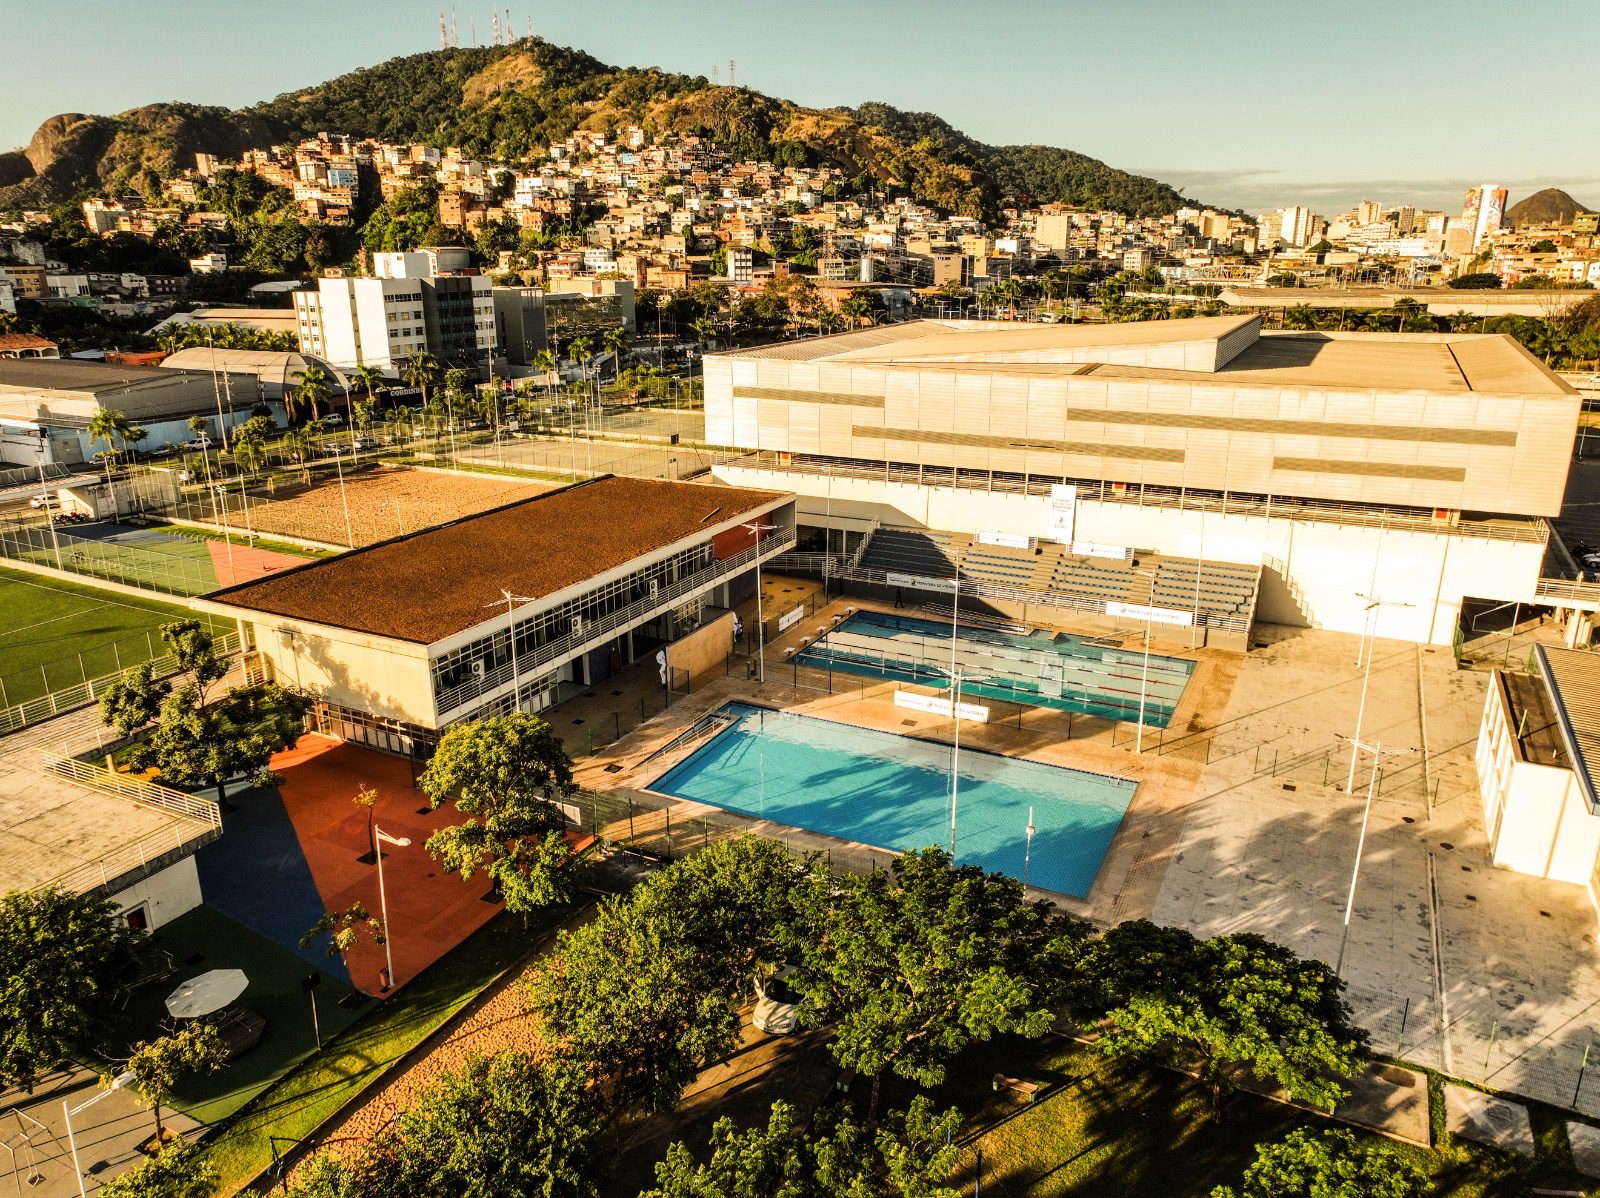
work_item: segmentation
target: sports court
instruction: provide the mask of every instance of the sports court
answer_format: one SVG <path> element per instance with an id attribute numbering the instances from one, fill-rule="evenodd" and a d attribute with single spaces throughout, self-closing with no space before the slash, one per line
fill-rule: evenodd
<path id="1" fill-rule="evenodd" d="M 370 856 L 367 812 L 352 801 L 363 785 L 379 791 L 373 822 L 391 836 L 411 840 L 409 847 L 386 846 L 383 861 L 396 985 L 403 985 L 471 935 L 501 908 L 482 872 L 467 882 L 438 868 L 423 847 L 430 834 L 461 819 L 451 806 L 429 812 L 426 797 L 412 786 L 409 764 L 403 759 L 316 734 L 306 734 L 295 748 L 275 756 L 272 765 L 283 781 L 279 788 L 230 795 L 223 812 L 224 835 L 196 856 L 206 903 L 327 972 L 349 979 L 356 988 L 375 995 L 383 989 L 384 947 L 372 944 L 365 930 L 348 960 L 348 974 L 339 960 L 326 957 L 322 944 L 301 950 L 298 939 L 326 911 L 345 910 L 359 901 L 377 918 L 380 906 L 376 864 Z"/>
<path id="2" fill-rule="evenodd" d="M 84 680 L 107 676 L 165 651 L 159 637 L 160 624 L 190 617 L 210 621 L 178 605 L 0 568 L 0 706 L 9 706 L 81 684 Z"/>

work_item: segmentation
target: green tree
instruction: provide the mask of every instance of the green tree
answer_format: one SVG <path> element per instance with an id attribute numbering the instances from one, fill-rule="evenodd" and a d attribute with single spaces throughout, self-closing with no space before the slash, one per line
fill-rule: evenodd
<path id="1" fill-rule="evenodd" d="M 212 1198 L 221 1182 L 217 1169 L 203 1157 L 195 1146 L 181 1139 L 161 1148 L 156 1154 L 106 1182 L 98 1191 L 100 1198 Z"/>
<path id="2" fill-rule="evenodd" d="M 301 374 L 299 384 L 284 395 L 287 407 L 290 394 L 294 396 L 294 407 L 296 411 L 302 403 L 308 409 L 312 420 L 318 419 L 320 405 L 326 403 L 331 393 L 330 376 L 319 366 L 307 366 Z"/>
<path id="3" fill-rule="evenodd" d="M 206 1022 L 196 1021 L 170 1034 L 134 1045 L 124 1067 L 132 1076 L 132 1084 L 145 1103 L 152 1108 L 155 1121 L 155 1144 L 163 1144 L 161 1110 L 181 1078 L 190 1074 L 219 1069 L 227 1058 L 228 1048 L 215 1027 Z"/>
<path id="4" fill-rule="evenodd" d="M 1476 272 L 1462 275 L 1448 282 L 1447 286 L 1454 289 L 1471 290 L 1501 289 L 1503 282 L 1497 274 L 1490 272 Z"/>
<path id="5" fill-rule="evenodd" d="M 1258 1146 L 1256 1160 L 1246 1169 L 1241 1187 L 1215 1187 L 1210 1198 L 1420 1198 L 1431 1191 L 1431 1183 L 1420 1166 L 1400 1156 L 1393 1148 L 1376 1139 L 1359 1140 L 1349 1131 L 1334 1129 L 1315 1133 L 1299 1128 L 1282 1140 Z"/>
<path id="6" fill-rule="evenodd" d="M 132 426 L 123 412 L 98 407 L 88 422 L 86 430 L 91 440 L 100 440 L 107 446 L 101 456 L 105 467 L 107 484 L 109 484 L 113 465 L 116 455 L 116 441 L 126 435 Z"/>
<path id="7" fill-rule="evenodd" d="M 450 800 L 466 820 L 431 834 L 425 848 L 448 871 L 469 878 L 482 867 L 500 893 L 507 910 L 524 914 L 567 897 L 574 881 L 562 814 L 555 804 L 572 789 L 572 764 L 565 748 L 548 723 L 529 713 L 516 713 L 454 724 L 446 733 L 418 783 L 435 810 Z"/>
<path id="8" fill-rule="evenodd" d="M 354 369 L 350 375 L 350 380 L 358 386 L 369 398 L 374 400 L 387 389 L 383 377 L 379 371 L 364 364 Z"/>
<path id="9" fill-rule="evenodd" d="M 900 855 L 890 873 L 850 876 L 831 882 L 823 875 L 813 876 L 806 914 L 809 925 L 792 985 L 801 995 L 801 1020 L 815 1026 L 833 1025 L 832 1053 L 839 1063 L 873 1079 L 869 1118 L 875 1115 L 879 1089 L 885 1070 L 928 1087 L 943 1081 L 945 1059 L 969 1045 L 1003 1033 L 1039 1036 L 1053 1023 L 1049 989 L 1055 959 L 1083 934 L 1080 923 L 1051 917 L 1047 904 L 1027 904 L 1018 881 L 971 866 L 952 867 L 949 855 L 937 847 Z"/>
<path id="10" fill-rule="evenodd" d="M 76 895 L 52 887 L 28 891 L 12 890 L 0 895 L 0 1088 L 18 1087 L 30 1091 L 40 1076 L 74 1055 L 92 1050 L 114 1018 L 119 989 L 135 980 L 139 969 L 139 936 L 116 918 L 117 907 L 108 900 L 92 894 Z"/>
<path id="11" fill-rule="evenodd" d="M 386 931 L 382 920 L 372 916 L 365 904 L 357 902 L 344 909 L 327 911 L 300 937 L 299 944 L 302 949 L 309 947 L 325 934 L 329 939 L 326 951 L 328 956 L 345 956 L 359 943 L 361 934 L 364 930 L 375 945 L 382 946 L 387 941 Z"/>
<path id="12" fill-rule="evenodd" d="M 1140 1056 L 1195 1069 L 1210 1095 L 1214 1115 L 1221 1116 L 1225 1096 L 1236 1086 L 1242 1071 L 1279 1085 L 1292 1099 L 1331 1110 L 1348 1092 L 1339 1079 L 1354 1076 L 1360 1069 L 1366 1034 L 1355 1025 L 1341 996 L 1343 983 L 1321 962 L 1300 959 L 1290 950 L 1251 933 L 1198 940 L 1182 929 L 1161 927 L 1143 920 L 1118 925 L 1084 948 L 1073 969 L 1072 1005 L 1080 1016 L 1104 1021 L 1098 1048 L 1108 1056 Z"/>
<path id="13" fill-rule="evenodd" d="M 271 756 L 297 743 L 311 701 L 306 695 L 271 682 L 235 688 L 215 697 L 211 688 L 226 675 L 228 666 L 217 650 L 213 636 L 196 620 L 181 620 L 161 626 L 161 638 L 177 661 L 182 682 L 156 678 L 149 661 L 113 681 L 101 697 L 101 718 L 125 737 L 140 737 L 128 752 L 129 762 L 134 769 L 155 769 L 167 786 L 216 788 L 220 800 L 230 780 L 247 775 L 255 786 L 273 785 L 277 780 L 270 768 Z"/>
<path id="14" fill-rule="evenodd" d="M 422 351 L 410 357 L 406 362 L 404 376 L 408 386 L 419 388 L 423 405 L 427 406 L 429 396 L 428 391 L 429 387 L 438 377 L 442 369 L 442 364 L 436 356 L 426 351 Z"/>

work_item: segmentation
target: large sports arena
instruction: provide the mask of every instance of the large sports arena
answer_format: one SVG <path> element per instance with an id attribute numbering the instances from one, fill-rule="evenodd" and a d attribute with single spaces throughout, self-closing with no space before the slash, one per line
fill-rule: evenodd
<path id="1" fill-rule="evenodd" d="M 1557 582 L 1548 522 L 1561 508 L 1581 400 L 1575 391 L 1507 336 L 1441 334 L 1262 334 L 1258 317 L 1235 316 L 1111 325 L 1045 326 L 926 320 L 706 357 L 706 439 L 756 452 L 714 471 L 723 482 L 797 492 L 801 548 L 826 553 L 835 576 L 881 593 L 955 591 L 1015 613 L 1018 605 L 1072 610 L 1071 622 L 1124 628 L 1149 621 L 1190 645 L 1244 648 L 1253 619 L 1449 644 L 1465 603 L 1541 603 L 1565 609 L 1574 639 L 1586 638 L 1595 597 Z"/>

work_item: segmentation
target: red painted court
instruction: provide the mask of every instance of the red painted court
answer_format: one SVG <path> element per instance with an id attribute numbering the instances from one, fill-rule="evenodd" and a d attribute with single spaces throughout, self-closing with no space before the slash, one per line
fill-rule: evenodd
<path id="1" fill-rule="evenodd" d="M 267 575 L 293 566 L 305 564 L 308 559 L 240 545 L 229 545 L 223 541 L 207 540 L 207 545 L 219 588 L 258 580 Z"/>
<path id="2" fill-rule="evenodd" d="M 427 798 L 410 784 L 411 773 L 405 760 L 317 734 L 303 735 L 295 749 L 274 756 L 271 767 L 282 776 L 281 798 L 325 909 L 342 910 L 359 901 L 377 918 L 380 908 L 376 865 L 359 860 L 369 852 L 367 812 L 352 801 L 363 785 L 380 792 L 374 811 L 375 823 L 391 836 L 411 839 L 410 847 L 385 846 L 383 864 L 396 987 L 403 985 L 464 940 L 501 909 L 499 902 L 488 900 L 489 883 L 480 871 L 468 882 L 439 869 L 423 848 L 429 834 L 462 818 L 448 803 L 437 812 L 426 812 Z M 385 952 L 363 931 L 347 962 L 354 987 L 373 994 L 382 993 Z"/>

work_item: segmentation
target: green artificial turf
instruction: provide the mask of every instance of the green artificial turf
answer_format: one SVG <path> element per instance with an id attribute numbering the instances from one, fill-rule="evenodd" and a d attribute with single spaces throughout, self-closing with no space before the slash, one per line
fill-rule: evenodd
<path id="1" fill-rule="evenodd" d="M 0 681 L 3 685 L 5 706 L 25 702 L 47 693 L 79 685 L 84 680 L 108 675 L 165 651 L 158 634 L 159 625 L 182 618 L 201 618 L 182 606 L 0 568 Z"/>

